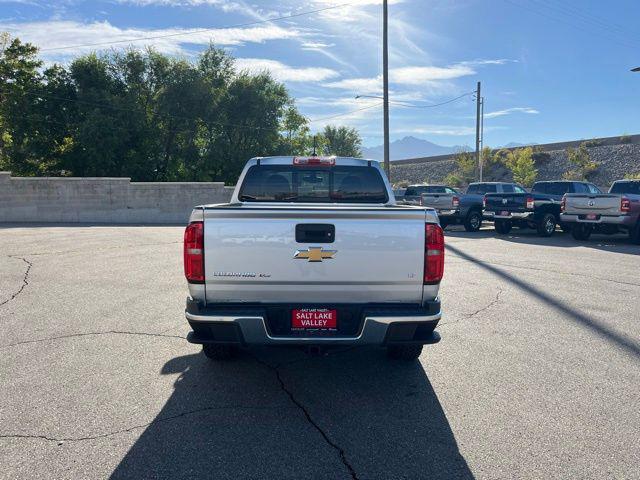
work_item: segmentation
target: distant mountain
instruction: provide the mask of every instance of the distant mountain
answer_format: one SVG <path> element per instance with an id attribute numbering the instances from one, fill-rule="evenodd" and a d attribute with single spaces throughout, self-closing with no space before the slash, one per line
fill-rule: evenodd
<path id="1" fill-rule="evenodd" d="M 470 147 L 460 146 L 443 146 L 421 139 L 412 136 L 408 136 L 390 143 L 390 160 L 397 160 L 450 154 L 465 149 L 470 151 Z M 363 157 L 382 161 L 384 156 L 383 149 L 383 145 L 367 148 L 362 148 Z"/>

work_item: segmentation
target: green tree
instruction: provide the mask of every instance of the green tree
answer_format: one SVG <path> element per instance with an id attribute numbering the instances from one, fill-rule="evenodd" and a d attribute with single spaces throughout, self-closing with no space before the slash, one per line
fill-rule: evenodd
<path id="1" fill-rule="evenodd" d="M 286 107 L 282 123 L 282 143 L 278 152 L 283 155 L 304 155 L 310 153 L 313 143 L 313 138 L 310 134 L 310 130 L 307 118 L 300 114 L 293 103 Z"/>
<path id="2" fill-rule="evenodd" d="M 537 177 L 538 171 L 535 167 L 535 163 L 533 159 L 533 150 L 530 146 L 524 148 L 516 149 L 509 152 L 506 157 L 505 163 L 512 173 L 514 181 L 528 187 L 534 184 Z"/>
<path id="3" fill-rule="evenodd" d="M 322 150 L 325 155 L 332 155 L 348 157 L 360 157 L 362 154 L 361 150 L 362 140 L 357 130 L 351 127 L 326 125 L 322 133 L 323 142 L 324 144 Z"/>
<path id="4" fill-rule="evenodd" d="M 566 151 L 569 161 L 573 167 L 563 174 L 563 178 L 569 180 L 587 180 L 598 168 L 598 163 L 591 160 L 588 148 L 588 142 L 583 142 L 577 149 L 569 148 Z"/>
<path id="5" fill-rule="evenodd" d="M 300 114 L 285 87 L 266 72 L 257 75 L 236 71 L 233 58 L 226 52 L 211 45 L 195 61 L 168 56 L 149 49 L 79 56 L 67 66 L 55 65 L 46 67 L 37 56 L 37 48 L 6 35 L 0 36 L 0 168 L 25 175 L 128 176 L 137 181 L 220 180 L 233 184 L 246 160 L 252 156 L 280 154 L 294 155 L 311 153 L 313 142 L 307 119 Z M 340 155 L 359 155 L 360 138 L 356 130 L 343 127 L 332 127 L 317 137 L 319 149 Z"/>

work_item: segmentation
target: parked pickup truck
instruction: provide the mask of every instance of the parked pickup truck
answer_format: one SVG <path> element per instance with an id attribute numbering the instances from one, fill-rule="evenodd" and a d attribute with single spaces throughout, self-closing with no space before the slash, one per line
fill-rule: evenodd
<path id="1" fill-rule="evenodd" d="M 454 191 L 448 187 L 441 185 L 420 184 L 418 185 L 411 185 L 406 188 L 402 197 L 398 199 L 400 204 L 415 205 L 421 205 L 421 201 L 422 195 L 430 193 L 454 193 Z"/>
<path id="2" fill-rule="evenodd" d="M 572 227 L 572 235 L 577 240 L 587 240 L 593 232 L 597 233 L 612 234 L 626 231 L 633 243 L 640 244 L 640 180 L 620 180 L 613 183 L 608 194 L 597 194 L 593 193 L 585 194 L 573 193 L 565 195 L 562 201 L 562 206 L 561 220 Z"/>
<path id="3" fill-rule="evenodd" d="M 253 158 L 245 165 L 229 204 L 195 206 L 184 235 L 184 266 L 190 294 L 186 304 L 186 317 L 193 331 L 188 336 L 188 341 L 202 345 L 206 357 L 220 360 L 230 357 L 238 347 L 258 345 L 303 345 L 315 349 L 339 345 L 378 345 L 386 348 L 392 358 L 417 359 L 424 344 L 435 344 L 441 339 L 435 329 L 442 315 L 438 292 L 444 269 L 444 236 L 435 211 L 424 207 L 396 205 L 391 188 L 378 162 L 351 158 L 289 157 Z"/>
<path id="4" fill-rule="evenodd" d="M 567 193 L 602 193 L 596 186 L 588 182 L 568 181 L 542 181 L 534 184 L 530 193 L 522 192 L 507 194 L 489 194 L 485 196 L 485 215 L 493 218 L 496 232 L 500 234 L 508 234 L 514 224 L 520 228 L 534 228 L 539 235 L 547 237 L 553 235 L 556 229 L 556 225 L 560 223 L 560 209 L 563 196 Z"/>
<path id="5" fill-rule="evenodd" d="M 431 185 L 433 192 L 422 194 L 420 204 L 435 209 L 439 216 L 441 225 L 443 229 L 452 224 L 462 224 L 467 232 L 476 232 L 481 228 L 483 219 L 483 201 L 485 193 L 496 192 L 511 192 L 520 190 L 525 191 L 519 186 L 511 183 L 491 182 L 482 182 L 469 184 L 466 194 L 461 194 L 451 187 L 440 185 Z"/>

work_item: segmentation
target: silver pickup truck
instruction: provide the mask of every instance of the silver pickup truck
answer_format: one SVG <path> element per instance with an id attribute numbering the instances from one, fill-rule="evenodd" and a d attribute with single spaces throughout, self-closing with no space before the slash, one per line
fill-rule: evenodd
<path id="1" fill-rule="evenodd" d="M 608 194 L 567 194 L 563 197 L 561 205 L 561 221 L 570 226 L 573 237 L 577 240 L 587 240 L 592 233 L 614 234 L 621 232 L 626 232 L 633 243 L 640 244 L 640 180 L 620 180 L 613 182 Z"/>
<path id="2" fill-rule="evenodd" d="M 252 159 L 245 165 L 229 204 L 195 206 L 184 236 L 184 265 L 190 293 L 186 306 L 186 317 L 193 331 L 187 336 L 190 342 L 203 345 L 204 354 L 212 359 L 227 359 L 239 348 L 255 345 L 303 345 L 315 349 L 340 345 L 376 345 L 385 347 L 392 358 L 415 359 L 420 355 L 423 345 L 436 343 L 441 339 L 435 329 L 441 317 L 438 292 L 444 269 L 444 235 L 434 211 L 423 207 L 396 205 L 390 185 L 377 162 L 351 158 L 319 157 L 273 157 Z"/>

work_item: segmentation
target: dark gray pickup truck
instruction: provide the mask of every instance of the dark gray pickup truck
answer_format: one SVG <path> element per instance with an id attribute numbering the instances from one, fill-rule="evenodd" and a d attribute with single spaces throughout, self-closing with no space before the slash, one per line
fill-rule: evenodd
<path id="1" fill-rule="evenodd" d="M 594 185 L 588 182 L 572 181 L 542 181 L 534 184 L 530 193 L 496 194 L 486 194 L 485 199 L 485 215 L 493 218 L 496 232 L 500 234 L 508 234 L 514 225 L 523 228 L 534 228 L 540 236 L 550 236 L 555 232 L 557 223 L 563 225 L 560 218 L 562 197 L 566 194 L 571 193 L 598 194 L 602 192 Z"/>
<path id="2" fill-rule="evenodd" d="M 620 180 L 613 183 L 608 194 L 566 194 L 562 201 L 561 221 L 571 226 L 572 235 L 577 240 L 587 240 L 592 233 L 614 234 L 619 232 L 628 233 L 630 240 L 636 244 L 640 244 L 640 180 Z"/>
<path id="3" fill-rule="evenodd" d="M 516 184 L 497 182 L 477 182 L 469 185 L 465 194 L 461 194 L 452 187 L 441 185 L 430 185 L 433 191 L 421 194 L 420 205 L 434 208 L 438 214 L 442 228 L 459 223 L 463 225 L 466 231 L 473 232 L 477 231 L 481 228 L 483 219 L 483 202 L 485 193 L 504 193 L 525 192 L 524 188 Z"/>

